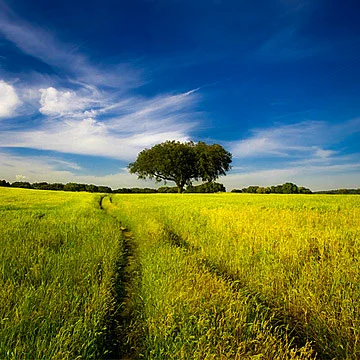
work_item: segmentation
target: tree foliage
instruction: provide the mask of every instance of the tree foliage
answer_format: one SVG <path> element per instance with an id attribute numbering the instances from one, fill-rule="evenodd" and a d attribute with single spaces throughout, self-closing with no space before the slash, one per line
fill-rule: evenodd
<path id="1" fill-rule="evenodd" d="M 194 143 L 193 141 L 183 143 L 175 141 L 167 141 L 156 145 L 149 149 L 146 149 L 140 152 L 135 162 L 129 164 L 130 173 L 137 174 L 139 179 L 144 179 L 149 178 L 158 181 L 171 181 L 175 182 L 179 192 L 183 192 L 184 186 L 191 186 L 192 180 L 213 181 L 230 170 L 231 154 L 225 150 L 222 146 L 217 144 L 209 145 L 203 142 Z"/>
<path id="2" fill-rule="evenodd" d="M 0 186 L 5 187 L 10 187 L 10 183 L 5 180 L 0 180 Z"/>
<path id="3" fill-rule="evenodd" d="M 221 145 L 217 144 L 208 145 L 204 142 L 200 142 L 195 146 L 197 161 L 197 168 L 199 172 L 200 178 L 204 181 L 210 182 L 215 181 L 218 177 L 222 175 L 226 175 L 226 171 L 230 171 L 230 164 L 232 160 L 232 155 L 224 149 Z"/>
<path id="4" fill-rule="evenodd" d="M 11 184 L 11 187 L 21 188 L 25 188 L 30 189 L 32 188 L 31 184 L 28 182 L 24 182 L 16 181 Z"/>

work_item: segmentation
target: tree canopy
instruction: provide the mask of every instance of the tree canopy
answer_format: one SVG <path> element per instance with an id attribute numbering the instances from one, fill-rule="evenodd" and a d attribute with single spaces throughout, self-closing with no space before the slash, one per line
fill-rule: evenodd
<path id="1" fill-rule="evenodd" d="M 213 181 L 221 175 L 225 175 L 231 168 L 232 155 L 221 146 L 217 144 L 209 145 L 203 142 L 194 143 L 193 141 L 183 143 L 176 141 L 167 141 L 156 145 L 149 149 L 146 149 L 140 152 L 135 162 L 129 164 L 130 173 L 137 174 L 139 179 L 144 179 L 149 178 L 158 181 L 171 181 L 175 182 L 179 193 L 183 192 L 185 185 L 189 186 L 192 184 L 192 180 Z"/>

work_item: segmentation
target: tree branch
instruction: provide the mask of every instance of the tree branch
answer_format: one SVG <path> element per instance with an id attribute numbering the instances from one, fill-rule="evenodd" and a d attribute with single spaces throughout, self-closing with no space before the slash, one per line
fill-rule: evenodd
<path id="1" fill-rule="evenodd" d="M 160 174 L 155 172 L 154 175 L 154 176 L 164 180 L 175 181 L 176 181 L 175 178 L 168 176 L 170 177 L 166 177 Z"/>

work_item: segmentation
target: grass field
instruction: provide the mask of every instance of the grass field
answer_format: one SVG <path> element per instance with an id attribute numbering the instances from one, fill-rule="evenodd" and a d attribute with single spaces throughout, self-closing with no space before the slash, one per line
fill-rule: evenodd
<path id="1" fill-rule="evenodd" d="M 139 359 L 355 359 L 360 357 L 360 264 L 360 200 L 358 196 L 295 195 L 201 194 L 102 195 L 6 189 L 0 188 L 1 303 L 0 358 L 13 359 L 53 358 L 86 359 L 114 358 Z"/>
<path id="2" fill-rule="evenodd" d="M 102 357 L 107 348 L 107 329 L 110 325 L 115 303 L 114 288 L 116 284 L 117 263 L 122 259 L 122 240 L 118 223 L 99 209 L 100 196 L 87 194 L 67 193 L 0 188 L 0 305 L 0 359 L 94 359 Z"/>

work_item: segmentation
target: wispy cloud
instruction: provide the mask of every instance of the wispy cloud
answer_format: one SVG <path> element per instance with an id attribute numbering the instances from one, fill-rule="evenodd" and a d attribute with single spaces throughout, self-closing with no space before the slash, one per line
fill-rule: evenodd
<path id="1" fill-rule="evenodd" d="M 153 99 L 129 98 L 112 105 L 108 105 L 85 96 L 78 95 L 75 91 L 60 90 L 49 88 L 41 91 L 40 106 L 40 111 L 48 117 L 36 128 L 24 130 L 5 130 L 0 133 L 0 144 L 4 147 L 19 147 L 58 151 L 67 153 L 102 156 L 125 160 L 132 160 L 142 148 L 151 146 L 156 143 L 171 139 L 182 141 L 188 140 L 188 133 L 196 124 L 196 112 L 193 108 L 197 104 L 199 97 L 195 90 L 180 94 L 159 96 Z M 95 104 L 95 109 L 90 108 Z"/>
<path id="2" fill-rule="evenodd" d="M 304 0 L 280 0 L 274 2 L 274 6 L 277 7 L 278 11 L 276 18 L 278 20 L 273 22 L 273 30 L 268 32 L 263 40 L 250 57 L 252 61 L 256 60 L 261 62 L 276 63 L 302 61 L 307 58 L 313 58 L 326 53 L 330 51 L 332 47 L 331 41 L 327 38 L 321 39 L 314 39 L 310 33 L 303 31 L 308 25 L 312 18 L 314 13 L 318 11 L 319 4 L 317 2 Z"/>
<path id="3" fill-rule="evenodd" d="M 0 0 L 0 33 L 3 33 L 7 40 L 12 42 L 22 51 L 26 54 L 34 57 L 51 66 L 56 72 L 64 70 L 68 77 L 78 81 L 99 86 L 121 87 L 124 89 L 140 86 L 143 82 L 140 77 L 141 70 L 132 67 L 125 63 L 120 63 L 105 65 L 94 64 L 84 55 L 76 51 L 76 44 L 66 43 L 58 39 L 49 31 L 29 23 L 15 14 L 4 2 Z"/>
<path id="4" fill-rule="evenodd" d="M 282 62 L 298 60 L 302 60 L 306 58 L 317 56 L 331 50 L 331 44 L 328 40 L 321 43 L 315 43 L 311 40 L 301 35 L 297 28 L 293 25 L 284 28 L 275 34 L 272 35 L 265 41 L 261 45 L 252 56 L 252 58 L 256 58 L 268 62 Z"/>
<path id="5" fill-rule="evenodd" d="M 196 125 L 196 114 L 193 110 L 194 106 L 199 102 L 200 98 L 198 92 L 198 88 L 184 93 L 176 94 L 163 94 L 150 99 L 140 98 L 130 98 L 125 104 L 122 100 L 120 104 L 120 115 L 116 116 L 109 121 L 109 126 L 114 130 L 124 131 L 126 129 L 134 129 L 131 131 L 143 131 L 141 132 L 153 131 L 157 132 L 161 129 L 171 129 L 179 131 L 186 131 Z M 184 120 L 187 116 L 188 120 Z"/>
<path id="6" fill-rule="evenodd" d="M 309 187 L 314 190 L 338 188 L 340 183 L 342 187 L 359 187 L 360 169 L 359 154 L 344 147 L 344 141 L 360 132 L 360 119 L 356 118 L 346 121 L 332 124 L 325 121 L 305 121 L 289 125 L 279 124 L 263 129 L 254 129 L 249 137 L 229 145 L 234 156 L 234 171 L 222 180 L 228 188 L 239 188 L 254 185 L 268 186 L 288 181 Z M 237 167 L 238 162 L 241 166 Z"/>
<path id="7" fill-rule="evenodd" d="M 138 96 L 134 90 L 130 93 L 129 89 L 142 85 L 144 82 L 137 70 L 125 63 L 105 65 L 94 64 L 76 48 L 76 44 L 67 44 L 57 38 L 49 31 L 31 24 L 20 18 L 6 5 L 0 0 L 0 32 L 24 53 L 32 56 L 49 65 L 61 75 L 49 76 L 45 79 L 41 75 L 39 84 L 33 83 L 27 87 L 19 80 L 15 87 L 6 84 L 7 96 L 14 98 L 12 104 L 9 100 L 0 110 L 0 114 L 11 113 L 19 100 L 28 105 L 29 114 L 31 109 L 36 120 L 23 122 L 23 128 L 8 124 L 0 134 L 0 147 L 18 147 L 77 154 L 101 156 L 124 160 L 133 160 L 139 151 L 156 143 L 171 139 L 182 141 L 189 140 L 189 133 L 197 123 L 198 115 L 196 108 L 200 98 L 198 88 L 185 92 L 176 92 Z M 15 99 L 16 91 L 20 97 Z"/>
<path id="8" fill-rule="evenodd" d="M 238 158 L 271 157 L 291 157 L 295 160 L 299 157 L 305 157 L 303 156 L 325 159 L 336 154 L 338 152 L 330 147 L 339 143 L 347 137 L 355 133 L 360 131 L 360 118 L 355 118 L 339 124 L 330 124 L 324 121 L 305 121 L 289 125 L 275 125 L 269 128 L 252 130 L 250 137 L 230 144 L 234 157 Z"/>

